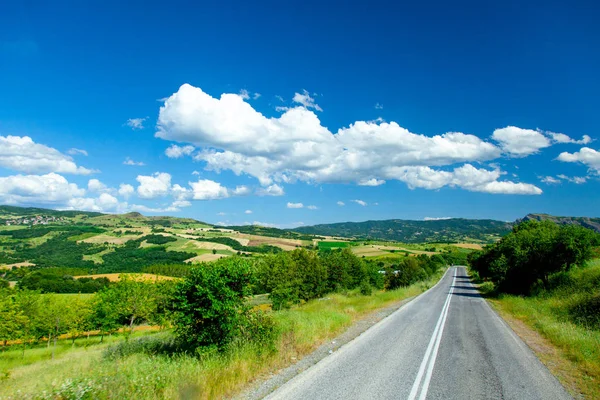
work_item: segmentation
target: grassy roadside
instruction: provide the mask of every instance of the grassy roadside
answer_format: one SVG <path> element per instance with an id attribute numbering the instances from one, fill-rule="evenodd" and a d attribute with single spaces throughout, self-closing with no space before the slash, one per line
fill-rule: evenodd
<path id="1" fill-rule="evenodd" d="M 600 399 L 600 330 L 593 315 L 587 310 L 587 318 L 582 318 L 582 305 L 593 304 L 593 298 L 600 296 L 600 260 L 596 260 L 587 267 L 576 269 L 563 276 L 553 289 L 541 292 L 537 296 L 525 297 L 501 294 L 487 299 L 491 304 L 516 332 L 534 351 L 538 357 L 575 397 L 594 399 Z M 600 320 L 600 312 L 595 316 Z"/>
<path id="2" fill-rule="evenodd" d="M 247 344 L 241 345 L 224 354 L 206 354 L 200 359 L 186 354 L 174 355 L 150 355 L 141 353 L 113 360 L 102 357 L 107 344 L 85 347 L 65 348 L 55 360 L 45 360 L 12 367 L 5 377 L 0 377 L 0 398 L 14 399 L 33 398 L 76 398 L 81 399 L 134 398 L 139 399 L 184 398 L 212 399 L 232 396 L 254 380 L 289 365 L 341 333 L 354 322 L 370 313 L 404 299 L 421 293 L 436 283 L 442 275 L 442 271 L 428 281 L 415 284 L 409 287 L 387 292 L 376 292 L 370 296 L 363 296 L 356 292 L 329 295 L 325 298 L 314 300 L 290 310 L 275 312 L 274 317 L 281 332 L 273 350 Z"/>

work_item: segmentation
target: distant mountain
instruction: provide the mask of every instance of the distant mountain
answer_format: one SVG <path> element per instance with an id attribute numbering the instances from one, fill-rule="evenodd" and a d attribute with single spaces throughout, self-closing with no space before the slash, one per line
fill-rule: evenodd
<path id="1" fill-rule="evenodd" d="M 41 215 L 59 217 L 74 217 L 78 215 L 84 215 L 90 217 L 105 215 L 99 212 L 77 211 L 62 211 L 50 209 L 31 207 L 23 207 L 4 205 L 0 205 L 0 218 L 6 218 L 4 219 L 19 217 L 27 217 Z"/>
<path id="2" fill-rule="evenodd" d="M 517 223 L 524 221 L 535 220 L 541 221 L 548 220 L 558 224 L 575 224 L 580 225 L 586 228 L 594 230 L 600 234 L 600 218 L 582 217 L 574 217 L 554 216 L 546 214 L 529 214 L 521 219 L 517 220 Z"/>
<path id="3" fill-rule="evenodd" d="M 509 232 L 512 228 L 512 223 L 494 220 L 477 220 L 457 218 L 449 219 L 421 221 L 413 220 L 390 220 L 336 223 L 294 228 L 293 231 L 308 234 L 330 236 L 352 237 L 364 239 L 374 239 L 396 241 L 408 243 L 429 242 L 480 242 L 487 243 L 492 242 Z"/>

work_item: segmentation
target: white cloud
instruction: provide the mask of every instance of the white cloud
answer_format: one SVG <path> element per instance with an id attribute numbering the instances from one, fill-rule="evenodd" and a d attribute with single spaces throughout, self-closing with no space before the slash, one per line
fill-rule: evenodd
<path id="1" fill-rule="evenodd" d="M 135 190 L 133 186 L 129 184 L 123 184 L 123 183 L 119 185 L 118 194 L 122 196 L 126 199 L 127 199 L 133 194 Z"/>
<path id="2" fill-rule="evenodd" d="M 299 209 L 304 207 L 303 203 L 294 203 L 288 202 L 287 204 L 287 208 L 294 209 Z"/>
<path id="3" fill-rule="evenodd" d="M 276 184 L 273 184 L 265 188 L 261 188 L 255 193 L 260 196 L 281 196 L 285 194 L 284 189 L 280 186 Z"/>
<path id="4" fill-rule="evenodd" d="M 51 173 L 44 175 L 17 175 L 4 177 L 0 177 L 0 203 L 16 205 L 40 204 L 61 205 L 65 205 L 72 197 L 80 197 L 85 194 L 85 190 L 80 188 L 75 184 L 68 182 L 66 178 L 56 173 Z"/>
<path id="5" fill-rule="evenodd" d="M 200 172 L 196 170 L 195 169 L 192 173 L 192 175 L 200 175 Z"/>
<path id="6" fill-rule="evenodd" d="M 501 170 L 492 170 L 478 169 L 469 164 L 466 164 L 451 171 L 434 170 L 428 167 L 410 167 L 396 168 L 392 167 L 388 169 L 388 176 L 397 179 L 406 183 L 410 189 L 421 188 L 433 190 L 447 186 L 456 187 L 475 192 L 483 192 L 495 194 L 541 194 L 542 190 L 532 184 L 518 183 L 510 181 L 497 181 L 502 174 Z"/>
<path id="7" fill-rule="evenodd" d="M 97 179 L 90 179 L 88 182 L 88 191 L 94 193 L 100 193 L 108 191 L 108 189 L 106 185 Z"/>
<path id="8" fill-rule="evenodd" d="M 275 109 L 277 112 L 284 112 L 290 110 L 290 107 L 282 106 L 276 106 Z"/>
<path id="9" fill-rule="evenodd" d="M 254 212 L 251 210 L 245 210 L 245 212 L 243 213 L 247 214 L 251 214 Z"/>
<path id="10" fill-rule="evenodd" d="M 383 105 L 379 103 L 376 103 L 374 107 L 376 109 L 383 109 Z"/>
<path id="11" fill-rule="evenodd" d="M 134 161 L 129 157 L 127 157 L 123 163 L 124 165 L 137 166 L 143 166 L 146 164 L 143 162 L 138 162 Z"/>
<path id="12" fill-rule="evenodd" d="M 317 206 L 313 205 L 310 205 L 306 206 L 307 209 L 312 210 L 317 210 L 318 208 Z"/>
<path id="13" fill-rule="evenodd" d="M 171 174 L 157 172 L 150 176 L 145 176 L 139 175 L 136 179 L 140 184 L 137 188 L 138 197 L 145 199 L 151 199 L 168 195 L 171 188 Z"/>
<path id="14" fill-rule="evenodd" d="M 292 100 L 293 102 L 298 103 L 302 105 L 308 109 L 312 108 L 318 111 L 323 111 L 321 107 L 317 104 L 315 102 L 314 98 L 311 97 L 308 91 L 304 90 L 301 94 L 296 92 Z"/>
<path id="15" fill-rule="evenodd" d="M 345 206 L 345 203 L 341 201 L 338 201 L 337 204 L 339 206 Z"/>
<path id="16" fill-rule="evenodd" d="M 183 208 L 191 206 L 191 202 L 187 200 L 177 200 L 172 203 L 171 207 L 178 210 L 181 208 Z"/>
<path id="17" fill-rule="evenodd" d="M 285 100 L 282 96 L 278 95 L 276 95 L 275 98 L 282 102 L 285 102 Z"/>
<path id="18" fill-rule="evenodd" d="M 251 191 L 250 188 L 244 185 L 238 185 L 240 186 L 236 186 L 236 188 L 231 191 L 233 196 L 242 196 L 249 195 Z"/>
<path id="19" fill-rule="evenodd" d="M 132 118 L 127 120 L 126 125 L 133 129 L 134 130 L 139 129 L 143 129 L 144 127 L 143 125 L 147 117 L 143 118 Z"/>
<path id="20" fill-rule="evenodd" d="M 88 152 L 86 150 L 74 148 L 72 148 L 68 150 L 67 153 L 71 155 L 81 155 L 88 156 Z"/>
<path id="21" fill-rule="evenodd" d="M 372 179 L 364 180 L 360 180 L 358 183 L 358 185 L 363 186 L 379 186 L 384 184 L 385 182 L 385 180 L 375 179 L 377 178 L 370 178 Z"/>
<path id="22" fill-rule="evenodd" d="M 17 171 L 29 173 L 43 173 L 50 172 L 86 175 L 97 172 L 77 165 L 70 156 L 63 154 L 57 150 L 42 144 L 36 143 L 28 136 L 18 137 L 20 136 L 0 136 L 0 166 Z"/>
<path id="23" fill-rule="evenodd" d="M 577 184 L 581 184 L 586 183 L 588 178 L 586 177 L 580 177 L 574 176 L 576 177 L 570 177 L 563 174 L 560 174 L 556 177 L 565 180 L 569 182 Z"/>
<path id="24" fill-rule="evenodd" d="M 224 216 L 228 214 L 224 212 L 223 212 L 218 212 L 217 215 L 220 216 Z"/>
<path id="25" fill-rule="evenodd" d="M 581 163 L 585 165 L 596 172 L 596 173 L 600 173 L 600 152 L 588 147 L 582 147 L 578 152 L 572 153 L 564 152 L 560 154 L 557 158 L 557 160 L 565 162 L 574 162 Z"/>
<path id="26" fill-rule="evenodd" d="M 241 89 L 239 93 L 239 95 L 243 100 L 247 100 L 251 98 L 250 97 L 248 90 L 244 89 Z"/>
<path id="27" fill-rule="evenodd" d="M 246 174 L 255 177 L 265 189 L 257 190 L 258 195 L 273 194 L 274 184 L 295 182 L 338 183 L 354 182 L 365 185 L 383 184 L 385 180 L 395 179 L 406 182 L 409 186 L 436 189 L 446 185 L 476 191 L 521 193 L 527 191 L 536 192 L 534 186 L 506 181 L 499 185 L 488 179 L 478 185 L 470 184 L 453 176 L 464 170 L 455 167 L 455 172 L 431 169 L 463 163 L 466 168 L 474 168 L 468 163 L 490 161 L 503 155 L 500 148 L 473 135 L 455 132 L 432 136 L 413 133 L 394 122 L 372 122 L 358 121 L 333 133 L 322 126 L 316 114 L 305 106 L 291 108 L 278 117 L 266 118 L 236 94 L 223 94 L 217 99 L 196 88 L 186 84 L 166 100 L 159 113 L 157 137 L 174 141 L 191 143 L 201 149 L 193 158 L 206 163 L 206 169 L 216 171 L 229 170 L 238 175 Z M 525 156 L 550 145 L 549 139 L 539 132 L 512 127 L 494 131 L 494 139 L 499 142 L 503 150 L 513 156 Z M 484 176 L 500 176 L 502 172 L 498 171 Z M 417 178 L 424 182 L 413 182 Z"/>
<path id="28" fill-rule="evenodd" d="M 424 217 L 423 221 L 432 221 L 445 220 L 452 219 L 452 217 Z"/>
<path id="29" fill-rule="evenodd" d="M 107 193 L 102 193 L 96 198 L 73 198 L 68 201 L 66 209 L 91 211 L 100 212 L 124 212 L 128 209 L 127 203 L 120 203 L 117 198 Z"/>
<path id="30" fill-rule="evenodd" d="M 179 158 L 186 155 L 191 155 L 195 149 L 194 147 L 190 145 L 182 146 L 178 146 L 174 144 L 165 150 L 165 154 L 170 158 Z"/>
<path id="31" fill-rule="evenodd" d="M 192 187 L 193 199 L 196 200 L 212 200 L 225 198 L 229 197 L 228 189 L 224 187 L 219 183 L 211 180 L 206 179 L 204 180 L 199 180 L 196 182 L 190 182 L 190 186 Z"/>
<path id="32" fill-rule="evenodd" d="M 535 130 L 519 128 L 514 126 L 508 126 L 508 127 L 497 129 L 492 133 L 492 138 L 497 141 L 504 152 L 514 157 L 523 157 L 537 153 L 540 149 L 548 147 L 551 145 L 550 140 L 540 132 Z"/>
<path id="33" fill-rule="evenodd" d="M 548 184 L 559 184 L 561 183 L 560 179 L 557 179 L 551 176 L 546 176 L 541 179 L 541 182 Z"/>
<path id="34" fill-rule="evenodd" d="M 261 94 L 259 93 L 254 93 L 253 98 L 255 100 L 261 97 Z"/>
<path id="35" fill-rule="evenodd" d="M 357 199 L 353 200 L 350 201 L 354 202 L 362 206 L 367 206 L 367 203 L 365 201 Z"/>
<path id="36" fill-rule="evenodd" d="M 546 132 L 546 134 L 550 136 L 555 143 L 564 143 L 581 144 L 583 145 L 588 144 L 592 142 L 592 138 L 591 137 L 587 135 L 583 135 L 581 140 L 577 140 L 573 139 L 567 135 L 562 133 L 557 133 L 549 131 Z"/>

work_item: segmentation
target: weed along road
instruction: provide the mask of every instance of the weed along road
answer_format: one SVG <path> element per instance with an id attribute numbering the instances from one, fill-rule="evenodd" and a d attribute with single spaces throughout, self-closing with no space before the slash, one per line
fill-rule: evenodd
<path id="1" fill-rule="evenodd" d="M 530 350 L 492 310 L 470 282 L 464 267 L 450 268 L 438 284 L 334 353 L 294 378 L 266 398 L 273 399 L 450 399 L 571 399 L 567 392 Z"/>

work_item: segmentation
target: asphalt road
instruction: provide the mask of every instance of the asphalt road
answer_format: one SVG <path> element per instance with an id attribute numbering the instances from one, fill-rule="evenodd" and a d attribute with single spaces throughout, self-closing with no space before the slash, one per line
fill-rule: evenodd
<path id="1" fill-rule="evenodd" d="M 571 399 L 567 392 L 530 350 L 496 314 L 479 294 L 469 281 L 464 266 L 450 269 L 437 285 L 332 354 L 291 380 L 267 397 L 269 399 L 370 399 L 516 399 L 520 400 L 539 399 Z"/>

